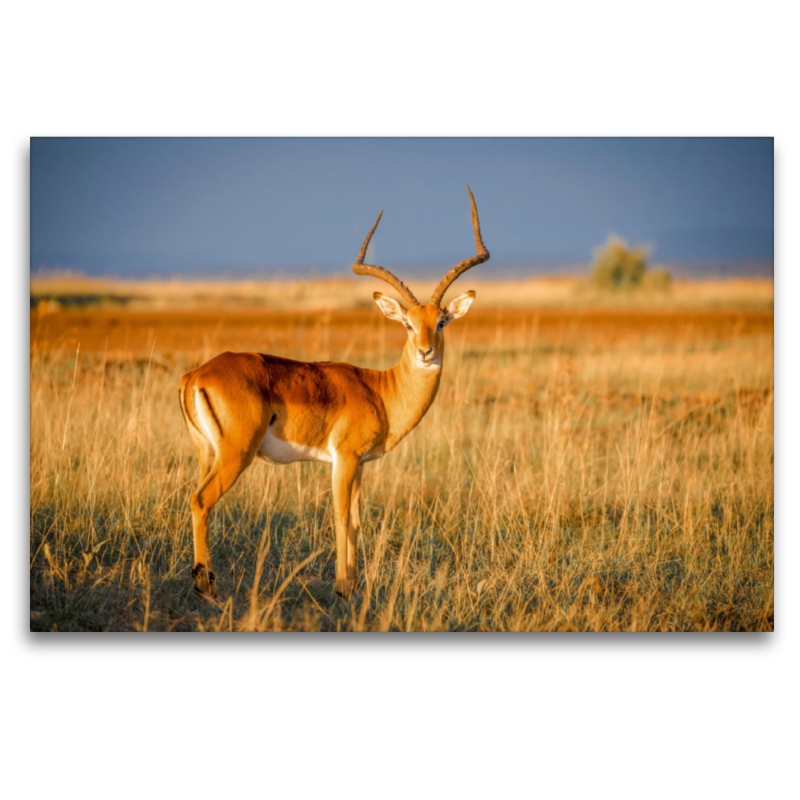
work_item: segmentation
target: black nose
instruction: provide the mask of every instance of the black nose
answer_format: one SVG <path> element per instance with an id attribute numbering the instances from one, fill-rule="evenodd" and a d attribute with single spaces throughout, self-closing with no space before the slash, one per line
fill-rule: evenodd
<path id="1" fill-rule="evenodd" d="M 431 355 L 433 351 L 433 347 L 429 347 L 426 351 L 422 348 L 418 348 L 418 352 L 420 357 L 422 358 L 426 358 L 427 356 Z"/>

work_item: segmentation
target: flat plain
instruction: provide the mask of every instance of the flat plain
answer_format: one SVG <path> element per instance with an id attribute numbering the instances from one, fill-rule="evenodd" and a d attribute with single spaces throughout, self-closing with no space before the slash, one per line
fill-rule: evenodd
<path id="1" fill-rule="evenodd" d="M 180 375 L 223 350 L 251 350 L 304 360 L 337 360 L 383 369 L 398 361 L 405 337 L 401 325 L 387 321 L 370 300 L 373 280 L 264 283 L 134 284 L 63 279 L 31 283 L 30 609 L 32 630 L 559 631 L 753 631 L 774 629 L 774 340 L 771 280 L 677 283 L 667 295 L 607 298 L 585 293 L 578 281 L 467 282 L 479 295 L 468 315 L 449 327 L 440 395 L 420 425 L 391 453 L 364 469 L 359 595 L 349 603 L 335 596 L 330 466 L 313 463 L 251 466 L 214 510 L 210 539 L 221 597 L 216 606 L 192 592 L 189 496 L 196 487 L 198 467 L 177 403 Z"/>

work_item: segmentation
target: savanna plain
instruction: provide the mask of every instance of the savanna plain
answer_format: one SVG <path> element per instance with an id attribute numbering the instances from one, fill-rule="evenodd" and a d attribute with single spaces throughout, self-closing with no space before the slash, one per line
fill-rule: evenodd
<path id="1" fill-rule="evenodd" d="M 252 465 L 214 509 L 209 533 L 220 598 L 215 604 L 194 594 L 189 496 L 197 487 L 198 465 L 178 405 L 180 375 L 223 350 L 253 350 L 303 360 L 335 360 L 384 369 L 398 362 L 406 334 L 372 304 L 373 279 L 259 283 L 127 283 L 71 279 L 32 281 L 30 327 L 30 627 L 38 631 L 763 631 L 774 630 L 774 374 L 773 283 L 767 280 L 678 282 L 661 295 L 598 296 L 582 290 L 579 280 L 466 281 L 478 294 L 470 313 L 447 328 L 443 376 L 438 397 L 422 422 L 393 452 L 364 468 L 358 592 L 348 602 L 335 594 L 330 465 Z"/>

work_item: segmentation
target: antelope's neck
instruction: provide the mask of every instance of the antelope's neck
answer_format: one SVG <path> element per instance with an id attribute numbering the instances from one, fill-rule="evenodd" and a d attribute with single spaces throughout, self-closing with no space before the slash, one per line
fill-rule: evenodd
<path id="1" fill-rule="evenodd" d="M 410 348 L 407 343 L 400 361 L 395 367 L 381 373 L 381 381 L 382 395 L 388 418 L 389 430 L 385 443 L 385 452 L 390 451 L 416 426 L 431 406 L 437 394 L 441 377 L 442 367 L 423 368 L 416 365 Z"/>

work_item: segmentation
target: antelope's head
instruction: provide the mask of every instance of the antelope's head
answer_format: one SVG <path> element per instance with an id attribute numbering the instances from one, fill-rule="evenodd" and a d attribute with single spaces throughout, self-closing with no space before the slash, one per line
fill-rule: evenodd
<path id="1" fill-rule="evenodd" d="M 382 216 L 381 212 L 365 240 L 353 268 L 354 273 L 380 278 L 389 284 L 400 294 L 407 305 L 376 291 L 373 296 L 376 302 L 386 317 L 400 322 L 406 327 L 408 335 L 406 348 L 413 364 L 424 369 L 441 369 L 444 351 L 444 329 L 450 322 L 465 315 L 477 294 L 471 290 L 455 298 L 445 308 L 440 307 L 442 298 L 452 282 L 468 269 L 488 260 L 490 256 L 482 241 L 477 211 L 473 194 L 467 185 L 472 207 L 472 218 L 477 254 L 453 267 L 440 281 L 427 305 L 421 305 L 407 286 L 389 271 L 379 266 L 364 264 L 366 250 Z"/>

